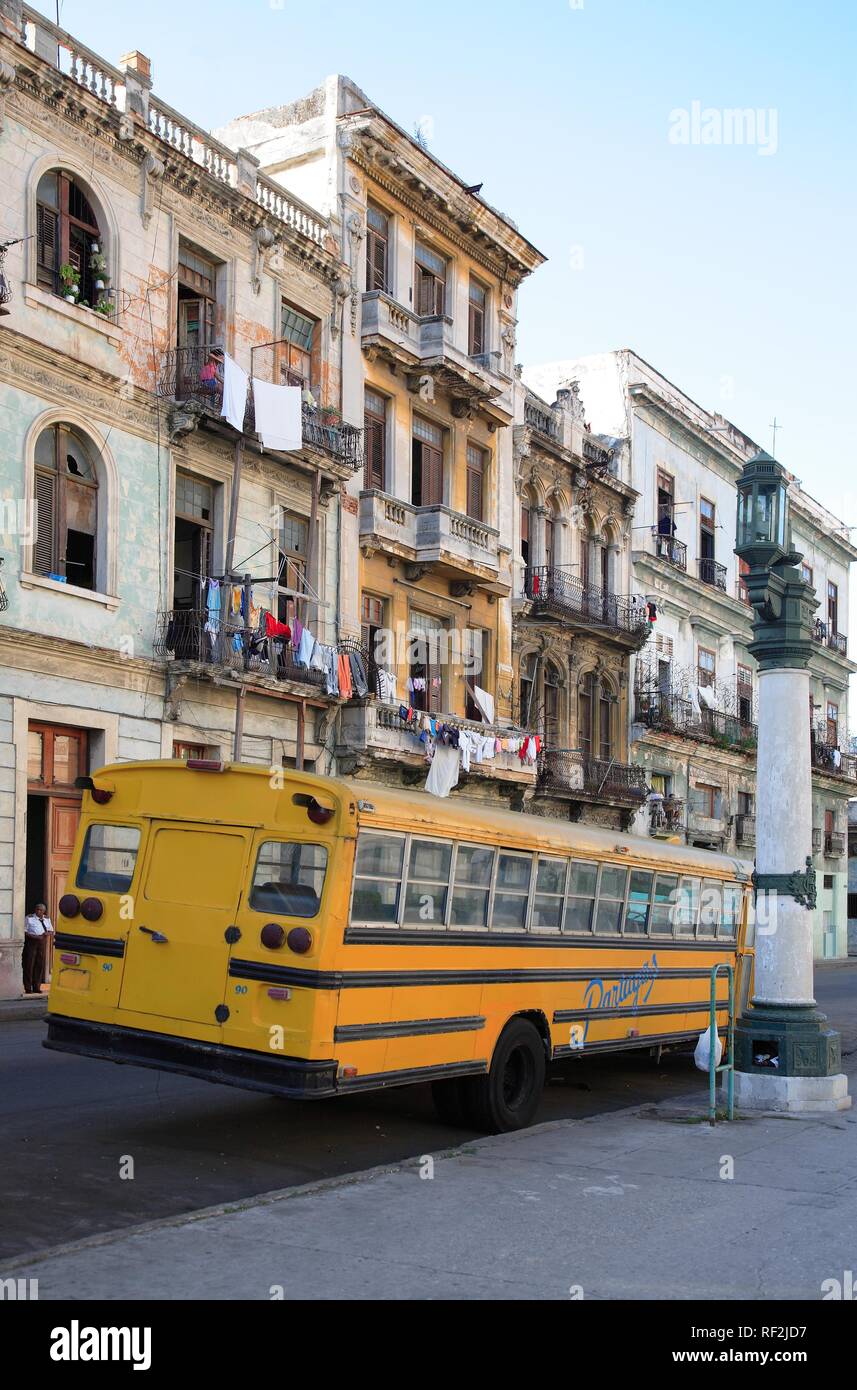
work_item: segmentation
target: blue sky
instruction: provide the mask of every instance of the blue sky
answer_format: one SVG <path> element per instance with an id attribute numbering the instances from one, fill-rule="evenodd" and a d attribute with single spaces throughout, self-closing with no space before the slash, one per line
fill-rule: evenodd
<path id="1" fill-rule="evenodd" d="M 303 94 L 330 72 L 345 71 L 407 130 L 428 116 L 431 150 L 469 182 L 484 181 L 483 196 L 506 212 L 551 260 L 522 290 L 518 358 L 533 363 L 625 346 L 634 348 L 707 408 L 721 411 L 769 449 L 774 415 L 782 426 L 776 453 L 819 499 L 857 527 L 851 420 L 855 376 L 854 321 L 855 170 L 857 9 L 852 0 L 693 0 L 540 0 L 526 5 L 508 0 L 439 0 L 414 6 L 380 0 L 242 0 L 242 4 L 114 0 L 110 6 L 63 0 L 61 24 L 107 59 L 137 47 L 152 59 L 155 91 L 203 127 Z M 774 149 L 770 111 L 776 121 L 775 153 L 744 145 L 670 143 L 670 112 L 708 107 L 766 112 L 765 145 Z"/>

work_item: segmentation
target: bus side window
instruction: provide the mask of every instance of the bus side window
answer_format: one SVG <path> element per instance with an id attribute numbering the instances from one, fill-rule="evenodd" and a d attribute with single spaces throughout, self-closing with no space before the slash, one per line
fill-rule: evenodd
<path id="1" fill-rule="evenodd" d="M 696 877 L 682 877 L 679 891 L 673 912 L 673 918 L 676 937 L 695 937 L 697 917 L 699 910 L 701 880 Z"/>
<path id="2" fill-rule="evenodd" d="M 351 921 L 398 925 L 404 854 L 404 836 L 361 832 L 358 839 L 351 917 Z"/>
<path id="3" fill-rule="evenodd" d="M 563 904 L 565 896 L 568 864 L 566 860 L 539 856 L 531 920 L 531 930 L 535 932 L 558 932 L 561 928 Z"/>
<path id="4" fill-rule="evenodd" d="M 450 925 L 457 927 L 487 927 L 489 898 L 494 866 L 495 850 L 484 846 L 460 844 L 457 848 L 450 920 Z"/>
<path id="5" fill-rule="evenodd" d="M 648 929 L 651 897 L 654 875 L 651 871 L 633 870 L 630 876 L 630 885 L 624 930 L 625 935 L 646 935 Z"/>
<path id="6" fill-rule="evenodd" d="M 658 874 L 656 881 L 651 923 L 651 931 L 652 935 L 672 936 L 674 909 L 678 895 L 678 876 Z"/>
<path id="7" fill-rule="evenodd" d="M 445 922 L 453 844 L 412 838 L 410 846 L 408 876 L 403 917 L 403 923 L 443 927 Z"/>
<path id="8" fill-rule="evenodd" d="M 532 855 L 502 851 L 499 856 L 491 916 L 492 929 L 523 931 L 526 927 L 533 859 Z"/>
<path id="9" fill-rule="evenodd" d="M 697 935 L 701 937 L 715 937 L 718 932 L 722 909 L 721 884 L 717 881 L 704 879 L 700 903 L 699 927 Z"/>
<path id="10" fill-rule="evenodd" d="M 725 883 L 723 887 L 723 910 L 718 934 L 718 938 L 733 940 L 736 938 L 740 919 L 743 891 L 740 885 L 733 883 Z"/>
<path id="11" fill-rule="evenodd" d="M 328 852 L 325 846 L 300 842 L 266 841 L 259 848 L 250 894 L 249 904 L 252 909 L 261 912 L 303 917 L 315 917 L 319 911 L 326 872 Z"/>
<path id="12" fill-rule="evenodd" d="M 604 863 L 601 870 L 596 921 L 596 933 L 620 933 L 623 907 L 629 870 Z"/>
<path id="13" fill-rule="evenodd" d="M 592 926 L 598 867 L 597 863 L 589 863 L 572 860 L 570 864 L 568 895 L 566 902 L 563 931 L 570 933 L 587 933 L 592 930 Z"/>

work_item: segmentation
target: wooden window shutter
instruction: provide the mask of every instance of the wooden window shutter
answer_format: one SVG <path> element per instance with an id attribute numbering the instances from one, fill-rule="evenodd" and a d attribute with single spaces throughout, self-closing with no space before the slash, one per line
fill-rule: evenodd
<path id="1" fill-rule="evenodd" d="M 484 312 L 480 306 L 471 303 L 469 307 L 469 355 L 473 356 L 480 355 L 485 351 L 484 318 Z"/>
<path id="2" fill-rule="evenodd" d="M 466 505 L 468 515 L 477 520 L 483 520 L 483 494 L 484 458 L 481 450 L 469 447 L 467 455 L 467 472 Z"/>
<path id="3" fill-rule="evenodd" d="M 417 313 L 421 316 L 430 316 L 435 313 L 433 288 L 434 284 L 434 278 L 420 267 L 417 267 Z"/>
<path id="4" fill-rule="evenodd" d="M 442 451 L 424 443 L 422 447 L 422 505 L 433 505 L 443 503 L 443 456 Z"/>
<path id="5" fill-rule="evenodd" d="M 384 423 L 368 415 L 365 420 L 366 432 L 366 460 L 364 474 L 364 485 L 368 488 L 383 489 L 385 478 L 385 448 Z"/>
<path id="6" fill-rule="evenodd" d="M 45 575 L 56 572 L 56 550 L 55 543 L 56 521 L 56 508 L 55 504 L 57 479 L 55 474 L 37 469 L 35 473 L 35 498 L 37 506 L 37 531 L 33 554 L 33 568 L 35 573 Z"/>
<path id="7" fill-rule="evenodd" d="M 37 208 L 37 263 L 40 268 L 55 273 L 59 270 L 57 257 L 58 239 L 58 213 L 39 204 Z"/>

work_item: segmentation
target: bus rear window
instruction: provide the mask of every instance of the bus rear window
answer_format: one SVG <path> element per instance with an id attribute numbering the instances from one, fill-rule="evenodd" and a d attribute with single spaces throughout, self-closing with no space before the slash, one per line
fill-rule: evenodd
<path id="1" fill-rule="evenodd" d="M 92 824 L 87 831 L 76 879 L 76 886 L 102 892 L 127 893 L 131 886 L 141 837 L 139 828 L 119 825 Z"/>
<path id="2" fill-rule="evenodd" d="M 327 864 L 327 849 L 322 845 L 294 842 L 267 841 L 260 846 L 255 868 L 249 901 L 252 909 L 262 912 L 301 917 L 314 917 L 319 911 Z"/>

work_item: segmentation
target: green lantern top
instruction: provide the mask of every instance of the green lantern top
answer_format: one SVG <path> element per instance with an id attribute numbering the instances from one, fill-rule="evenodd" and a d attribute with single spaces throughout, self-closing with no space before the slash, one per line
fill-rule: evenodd
<path id="1" fill-rule="evenodd" d="M 786 559 L 791 551 L 788 521 L 788 495 L 789 481 L 785 469 L 766 453 L 760 453 L 746 463 L 738 483 L 738 503 L 736 553 L 754 569 L 765 569 Z"/>

